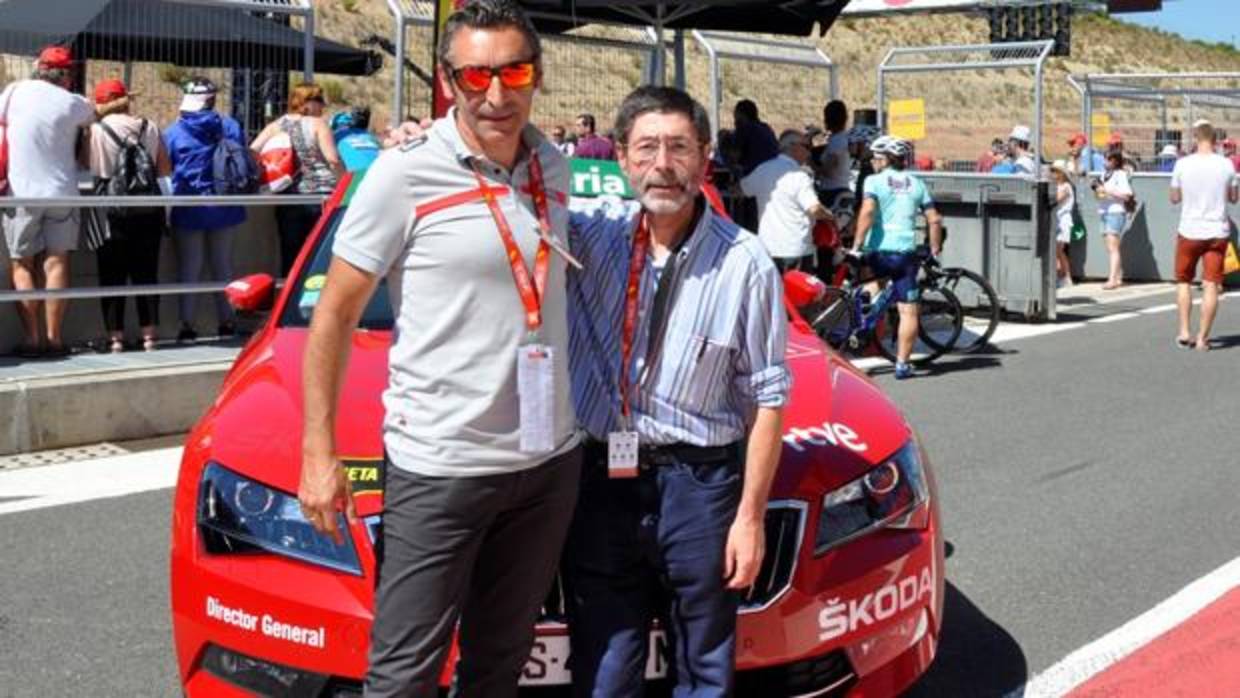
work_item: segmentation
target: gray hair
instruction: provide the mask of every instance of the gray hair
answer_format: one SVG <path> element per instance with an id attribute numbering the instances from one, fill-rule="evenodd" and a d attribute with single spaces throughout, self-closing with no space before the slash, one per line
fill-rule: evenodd
<path id="1" fill-rule="evenodd" d="M 778 142 L 781 151 L 786 152 L 795 146 L 802 145 L 805 140 L 805 136 L 801 131 L 794 129 L 787 129 L 780 134 Z"/>
<path id="2" fill-rule="evenodd" d="M 455 37 L 462 28 L 483 29 L 514 28 L 522 34 L 528 47 L 532 50 L 531 60 L 540 61 L 542 53 L 540 39 L 531 21 L 521 7 L 512 0 L 472 0 L 468 4 L 453 12 L 446 21 L 437 52 L 437 59 L 444 68 L 452 68 L 449 58 L 450 48 Z"/>
<path id="3" fill-rule="evenodd" d="M 71 71 L 61 68 L 40 68 L 35 69 L 32 74 L 33 79 L 47 82 L 59 85 L 66 83 L 71 77 Z"/>
<path id="4" fill-rule="evenodd" d="M 687 93 L 679 89 L 668 87 L 642 86 L 631 92 L 622 102 L 618 110 L 614 129 L 616 140 L 622 146 L 626 144 L 633 125 L 640 116 L 653 112 L 669 114 L 674 113 L 682 114 L 690 120 L 700 144 L 708 144 L 711 140 L 711 131 L 709 117 L 704 107 Z"/>

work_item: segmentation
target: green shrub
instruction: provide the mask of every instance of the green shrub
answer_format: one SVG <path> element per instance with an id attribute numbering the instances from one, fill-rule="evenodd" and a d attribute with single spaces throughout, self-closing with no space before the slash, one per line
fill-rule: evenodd
<path id="1" fill-rule="evenodd" d="M 160 81 L 174 85 L 180 86 L 189 78 L 189 72 L 184 68 L 170 64 L 160 64 L 157 69 L 157 76 Z"/>

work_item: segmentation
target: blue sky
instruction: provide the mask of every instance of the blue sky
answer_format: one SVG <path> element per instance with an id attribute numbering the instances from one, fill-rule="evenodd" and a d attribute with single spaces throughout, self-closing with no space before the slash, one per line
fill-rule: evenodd
<path id="1" fill-rule="evenodd" d="M 1113 15 L 1119 19 L 1138 24 L 1157 27 L 1180 34 L 1191 39 L 1230 43 L 1240 47 L 1240 0 L 1164 0 L 1162 11 Z"/>

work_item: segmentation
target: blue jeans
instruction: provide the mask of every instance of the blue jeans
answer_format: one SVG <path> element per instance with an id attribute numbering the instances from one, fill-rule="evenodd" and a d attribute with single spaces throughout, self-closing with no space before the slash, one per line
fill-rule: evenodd
<path id="1" fill-rule="evenodd" d="M 605 448 L 587 446 L 580 494 L 562 564 L 568 604 L 574 696 L 614 697 L 641 696 L 652 618 L 661 618 L 673 656 L 668 667 L 676 698 L 730 696 L 734 676 L 736 624 L 739 594 L 726 588 L 722 575 L 727 534 L 737 512 L 741 490 L 742 454 L 738 448 L 726 462 L 694 465 L 682 462 L 644 468 L 636 479 L 608 479 Z"/>

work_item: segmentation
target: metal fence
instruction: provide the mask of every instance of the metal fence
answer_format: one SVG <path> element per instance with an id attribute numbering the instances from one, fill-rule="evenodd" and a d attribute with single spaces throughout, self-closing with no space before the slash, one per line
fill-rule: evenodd
<path id="1" fill-rule="evenodd" d="M 1156 171 L 1168 165 L 1169 159 L 1159 159 L 1160 152 L 1168 145 L 1175 145 L 1182 152 L 1192 149 L 1191 126 L 1196 119 L 1208 118 L 1220 132 L 1220 142 L 1230 134 L 1240 137 L 1240 73 L 1173 73 L 1089 74 L 1068 76 L 1069 85 L 1081 96 L 1081 129 L 1098 149 L 1106 148 L 1111 136 L 1118 133 L 1122 136 L 1125 153 L 1144 171 Z"/>
<path id="2" fill-rule="evenodd" d="M 1011 125 L 1024 124 L 1032 129 L 1032 152 L 1043 153 L 1044 127 L 1043 75 L 1046 62 L 1055 43 L 1051 41 L 992 44 L 928 46 L 891 49 L 879 65 L 877 93 L 879 125 L 885 130 L 889 127 L 892 95 L 919 98 L 927 94 L 947 94 L 955 105 L 964 104 L 988 114 L 1001 114 Z M 965 154 L 980 153 L 987 149 L 994 138 L 1005 138 L 1009 134 L 977 132 L 970 124 L 961 124 L 954 116 L 937 113 L 932 103 L 926 104 L 922 116 L 926 136 L 915 144 L 920 154 L 959 157 Z M 958 90 L 945 81 L 949 74 L 960 72 L 981 72 L 1014 71 L 1030 75 L 1032 84 L 1028 91 L 1021 90 L 1008 81 L 997 81 L 981 89 Z M 898 89 L 893 89 L 889 81 L 893 76 L 900 76 Z"/>

